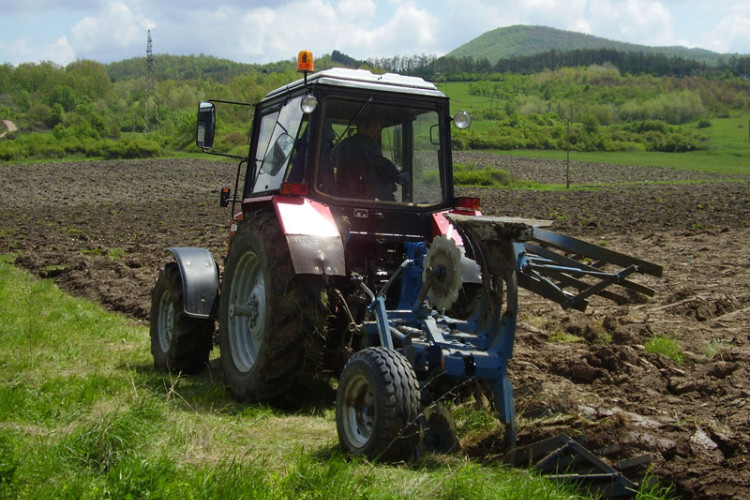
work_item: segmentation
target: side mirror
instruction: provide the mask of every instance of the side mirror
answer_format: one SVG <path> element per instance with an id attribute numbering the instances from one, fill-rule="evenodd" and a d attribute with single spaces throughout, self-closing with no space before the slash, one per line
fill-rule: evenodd
<path id="1" fill-rule="evenodd" d="M 199 103 L 197 120 L 196 137 L 196 145 L 205 151 L 213 147 L 215 128 L 215 105 L 210 102 L 203 101 Z"/>

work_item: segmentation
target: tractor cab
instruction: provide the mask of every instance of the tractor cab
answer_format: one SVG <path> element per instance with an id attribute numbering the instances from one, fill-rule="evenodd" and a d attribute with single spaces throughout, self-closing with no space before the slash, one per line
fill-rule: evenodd
<path id="1" fill-rule="evenodd" d="M 448 98 L 433 85 L 419 78 L 391 74 L 377 75 L 369 71 L 338 68 L 308 74 L 309 66 L 304 66 L 305 78 L 271 92 L 256 105 L 248 158 L 242 197 L 246 207 L 255 199 L 281 195 L 294 195 L 317 201 L 331 208 L 340 223 L 343 217 L 351 233 L 379 231 L 373 228 L 389 217 L 387 235 L 400 235 L 400 239 L 425 239 L 431 230 L 427 215 L 454 208 L 450 129 L 452 120 L 459 128 L 467 128 L 471 120 L 465 111 L 451 118 Z M 213 152 L 214 104 L 228 102 L 216 100 L 200 103 L 197 143 L 205 152 Z"/>

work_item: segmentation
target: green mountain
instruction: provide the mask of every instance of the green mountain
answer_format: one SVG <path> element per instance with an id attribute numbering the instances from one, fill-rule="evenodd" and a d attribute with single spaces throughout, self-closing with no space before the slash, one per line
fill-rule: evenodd
<path id="1" fill-rule="evenodd" d="M 448 53 L 445 57 L 461 58 L 468 57 L 475 59 L 486 58 L 492 63 L 500 59 L 534 55 L 552 50 L 565 51 L 580 49 L 612 49 L 625 52 L 638 52 L 663 54 L 670 57 L 674 56 L 715 65 L 722 58 L 721 54 L 702 49 L 691 49 L 683 47 L 653 47 L 614 41 L 589 35 L 542 26 L 517 25 L 495 29 L 487 32 Z"/>

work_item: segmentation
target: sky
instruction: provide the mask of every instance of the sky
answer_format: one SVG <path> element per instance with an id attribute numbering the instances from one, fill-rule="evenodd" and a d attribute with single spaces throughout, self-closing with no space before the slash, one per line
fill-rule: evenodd
<path id="1" fill-rule="evenodd" d="M 415 55 L 443 55 L 489 30 L 519 24 L 546 26 L 589 34 L 613 40 L 655 46 L 683 45 L 725 53 L 750 54 L 750 1 L 746 0 L 214 0 L 0 0 L 0 64 L 50 61 L 61 66 L 83 59 L 107 63 L 146 55 L 148 29 L 151 33 L 153 54 L 192 55 L 203 54 L 245 63 L 262 63 L 293 59 L 303 48 L 321 56 L 336 50 L 358 59 Z"/>

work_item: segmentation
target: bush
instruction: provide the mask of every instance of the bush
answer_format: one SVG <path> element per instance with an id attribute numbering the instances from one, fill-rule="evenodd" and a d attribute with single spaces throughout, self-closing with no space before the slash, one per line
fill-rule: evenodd
<path id="1" fill-rule="evenodd" d="M 94 156 L 103 156 L 107 159 L 115 159 L 122 158 L 126 159 L 154 157 L 159 155 L 160 151 L 160 147 L 158 143 L 150 139 L 142 138 L 127 138 L 119 140 L 108 140 L 104 142 L 102 154 L 97 154 Z"/>
<path id="2" fill-rule="evenodd" d="M 454 181 L 456 185 L 467 186 L 496 187 L 507 187 L 511 185 L 512 181 L 509 173 L 505 170 L 492 168 L 483 168 L 473 164 L 454 164 Z"/>

